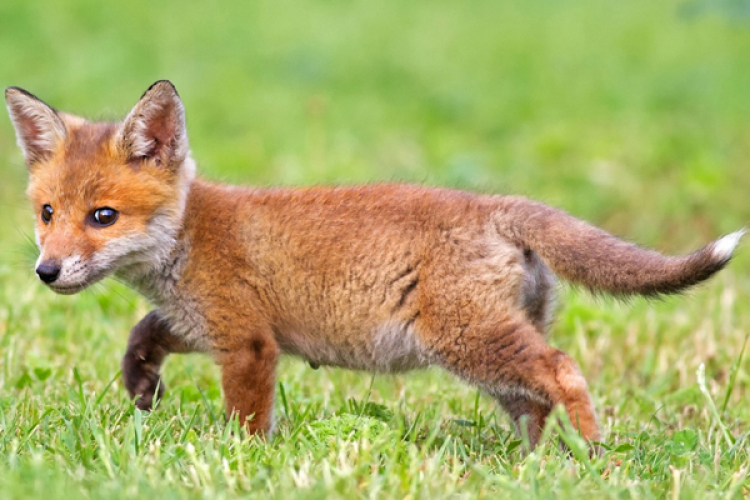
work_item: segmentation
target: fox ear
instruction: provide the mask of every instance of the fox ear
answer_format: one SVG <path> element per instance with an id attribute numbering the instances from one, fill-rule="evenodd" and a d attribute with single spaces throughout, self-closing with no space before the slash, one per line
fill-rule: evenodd
<path id="1" fill-rule="evenodd" d="M 162 80 L 155 83 L 147 90 L 125 119 L 119 131 L 120 144 L 131 161 L 143 161 L 152 160 L 158 165 L 173 168 L 177 168 L 188 157 L 189 147 L 186 131 L 184 108 L 177 92 L 172 83 L 166 80 Z"/>
<path id="2" fill-rule="evenodd" d="M 55 110 L 33 95 L 18 87 L 11 87 L 5 90 L 6 103 L 8 111 L 16 132 L 17 142 L 22 150 L 28 167 L 38 162 L 49 157 L 59 144 L 65 140 L 66 134 L 66 129 L 62 120 Z"/>

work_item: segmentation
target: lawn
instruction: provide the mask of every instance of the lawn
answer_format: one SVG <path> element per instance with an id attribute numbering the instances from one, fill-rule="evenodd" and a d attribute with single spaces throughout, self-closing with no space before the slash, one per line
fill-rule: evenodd
<path id="1" fill-rule="evenodd" d="M 386 1 L 130 2 L 7 0 L 0 3 L 0 86 L 23 86 L 58 108 L 102 120 L 122 117 L 154 80 L 171 78 L 184 100 L 194 156 L 206 178 L 250 185 L 343 184 L 394 180 L 525 195 L 553 204 L 633 241 L 671 253 L 684 253 L 750 222 L 750 2 L 746 0 L 629 1 Z M 8 118 L 0 120 L 0 498 L 464 498 L 730 498 L 750 496 L 750 353 L 742 353 L 750 331 L 750 244 L 716 279 L 682 297 L 622 303 L 562 285 L 552 343 L 574 356 L 588 379 L 603 430 L 606 453 L 591 461 L 575 434 L 554 428 L 538 449 L 528 454 L 506 417 L 490 399 L 436 369 L 396 376 L 311 368 L 297 359 L 284 359 L 279 370 L 276 437 L 267 442 L 251 439 L 224 422 L 217 368 L 204 356 L 173 357 L 165 365 L 166 396 L 155 413 L 136 411 L 121 383 L 119 365 L 129 330 L 150 308 L 148 302 L 113 280 L 73 297 L 55 296 L 34 277 L 33 214 L 24 197 L 26 174 Z"/>

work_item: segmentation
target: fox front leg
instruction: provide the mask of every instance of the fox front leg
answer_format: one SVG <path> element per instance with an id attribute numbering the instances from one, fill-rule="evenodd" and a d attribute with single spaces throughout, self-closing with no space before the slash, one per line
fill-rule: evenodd
<path id="1" fill-rule="evenodd" d="M 257 330 L 243 336 L 240 342 L 228 348 L 222 349 L 217 359 L 222 369 L 222 386 L 225 399 L 227 419 L 238 418 L 250 434 L 269 436 L 273 427 L 273 408 L 275 381 L 275 372 L 280 350 L 272 334 Z"/>
<path id="2" fill-rule="evenodd" d="M 124 383 L 131 397 L 136 398 L 135 403 L 137 408 L 146 411 L 151 410 L 155 399 L 161 399 L 165 388 L 160 378 L 159 371 L 167 355 L 171 353 L 185 353 L 193 351 L 185 342 L 183 338 L 172 333 L 169 323 L 160 314 L 157 309 L 148 314 L 131 330 L 127 350 L 122 360 L 122 374 Z"/>

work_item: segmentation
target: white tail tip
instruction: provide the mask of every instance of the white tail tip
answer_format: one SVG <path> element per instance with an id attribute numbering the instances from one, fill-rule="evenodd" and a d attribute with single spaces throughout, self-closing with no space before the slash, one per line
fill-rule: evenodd
<path id="1" fill-rule="evenodd" d="M 743 235 L 747 232 L 745 228 L 741 229 L 741 230 L 734 232 L 719 239 L 714 242 L 712 250 L 712 253 L 715 258 L 720 261 L 726 261 L 730 259 L 735 249 Z"/>

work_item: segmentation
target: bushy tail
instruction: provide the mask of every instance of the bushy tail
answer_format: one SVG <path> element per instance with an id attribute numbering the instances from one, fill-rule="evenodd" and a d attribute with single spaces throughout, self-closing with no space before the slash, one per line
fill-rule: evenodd
<path id="1" fill-rule="evenodd" d="M 604 231 L 573 217 L 562 211 L 521 197 L 504 197 L 502 201 L 497 220 L 498 229 L 516 244 L 535 251 L 561 278 L 598 290 L 620 295 L 638 294 L 649 295 L 676 293 L 707 279 L 720 270 L 729 262 L 736 246 L 744 233 L 744 229 L 728 235 L 691 254 L 680 257 L 670 257 L 620 240 Z"/>

